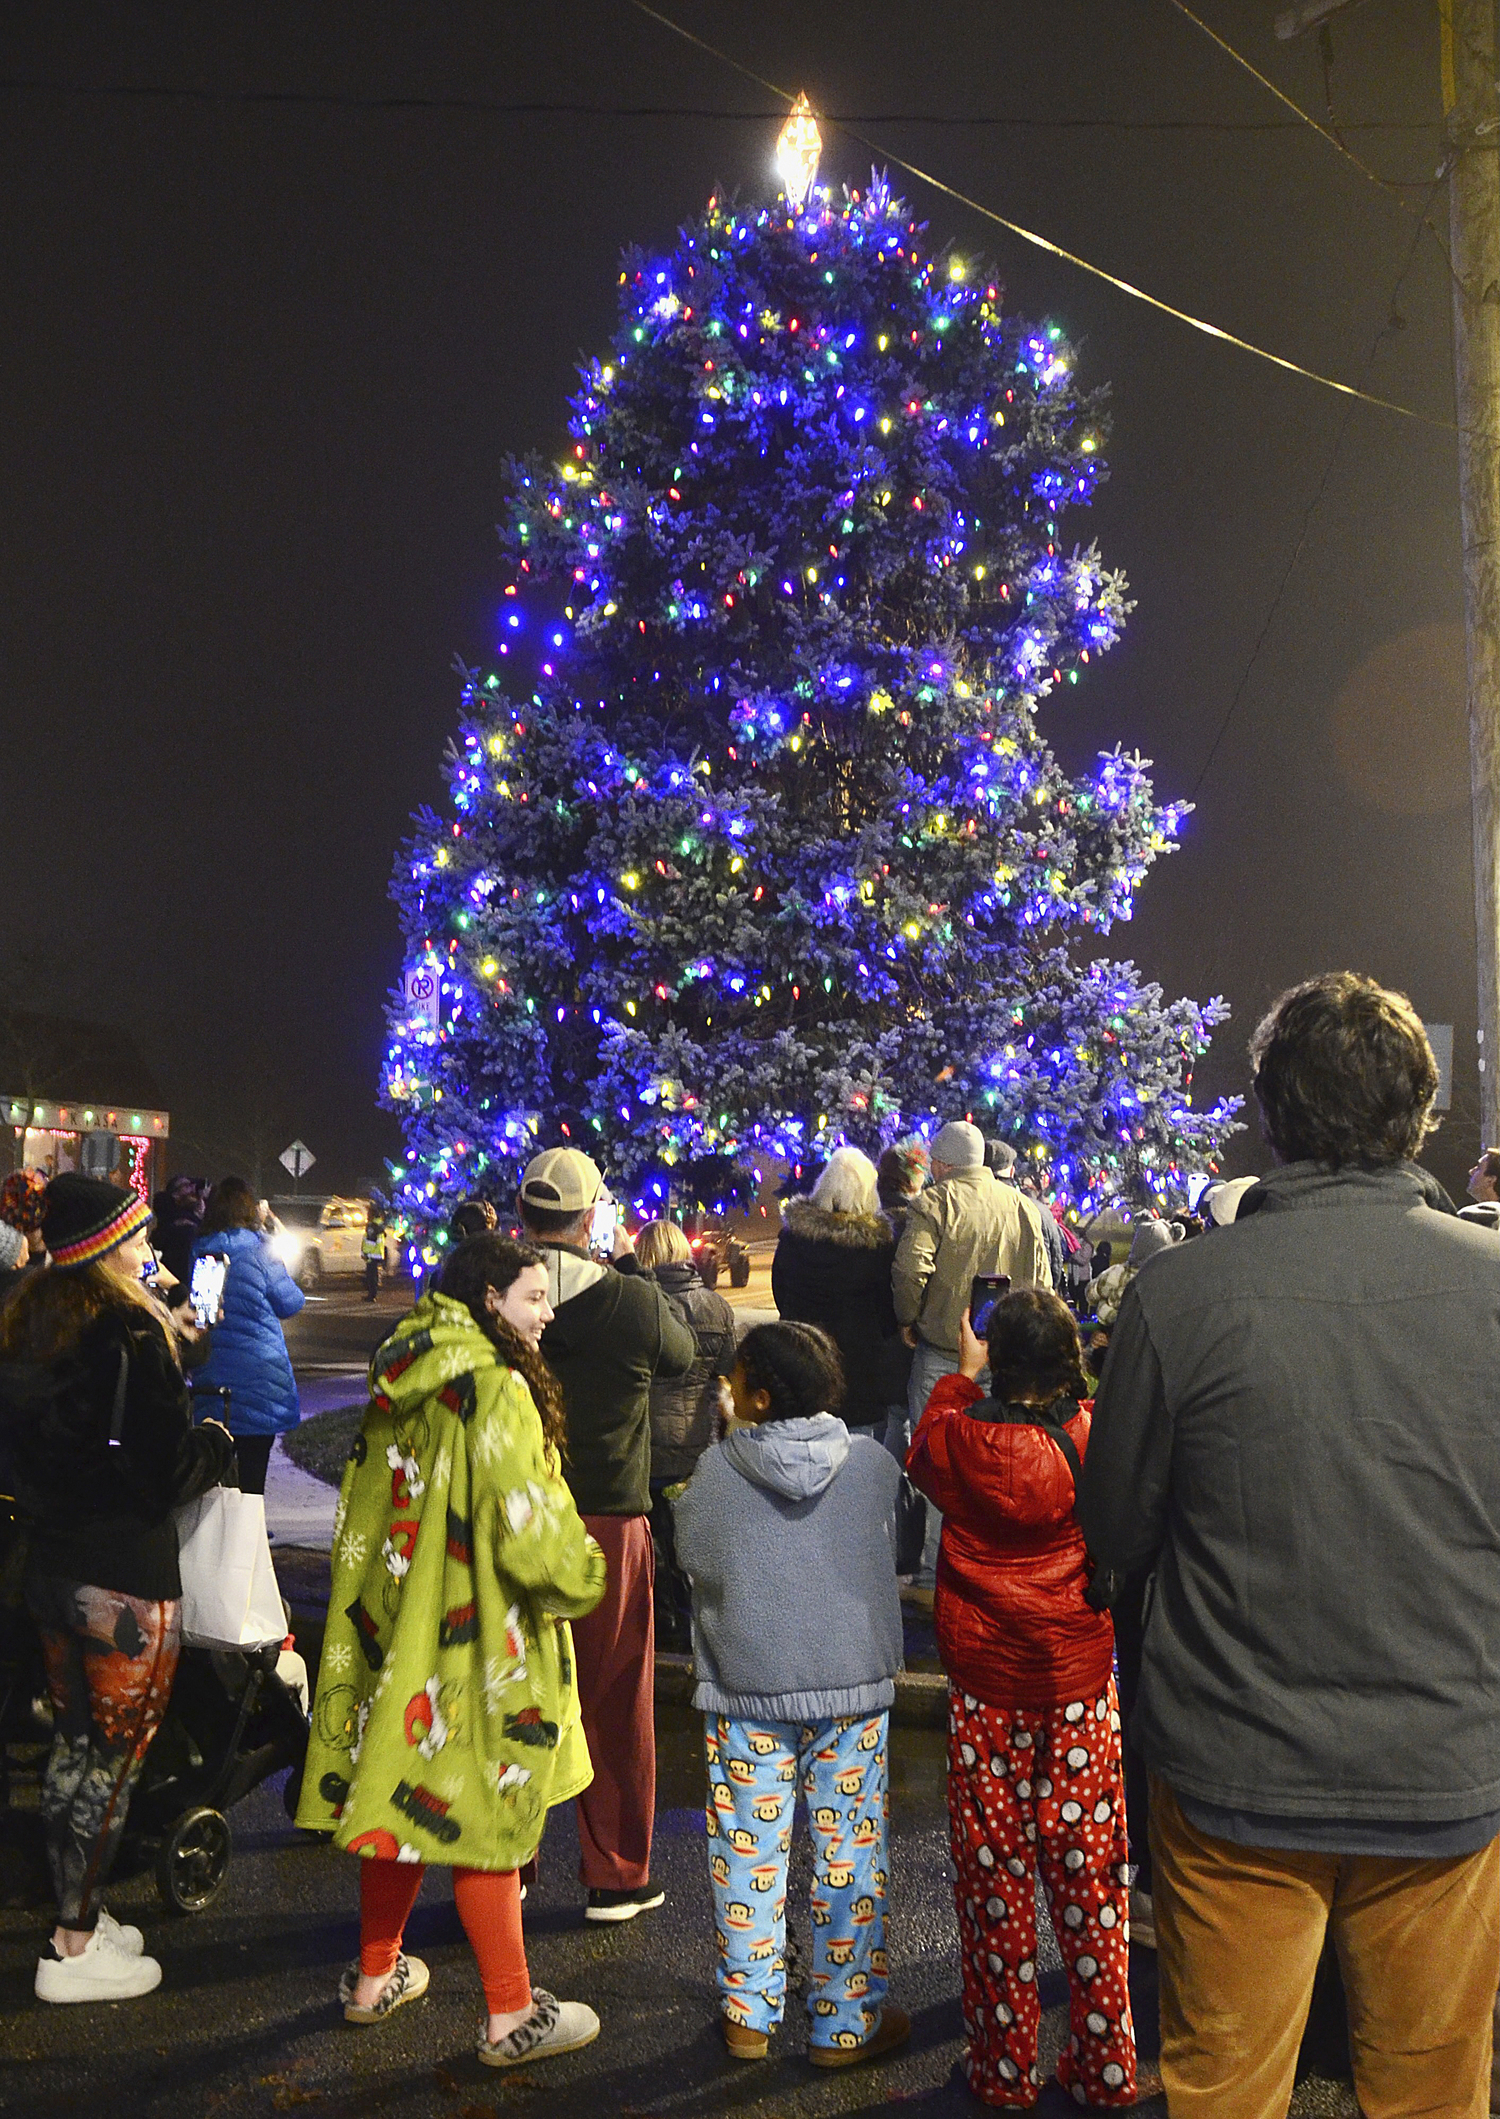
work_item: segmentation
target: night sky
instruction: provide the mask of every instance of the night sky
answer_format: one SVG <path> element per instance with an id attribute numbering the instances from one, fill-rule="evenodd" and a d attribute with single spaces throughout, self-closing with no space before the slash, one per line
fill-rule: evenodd
<path id="1" fill-rule="evenodd" d="M 301 1134 L 330 1188 L 370 1182 L 399 1136 L 374 1104 L 383 996 L 401 957 L 386 881 L 411 808 L 440 796 L 438 766 L 458 705 L 451 658 L 492 654 L 500 581 L 493 527 L 503 456 L 561 444 L 575 361 L 606 345 L 621 246 L 662 241 L 718 187 L 771 194 L 771 98 L 620 1 L 428 6 L 93 7 L 11 8 L 0 48 L 0 546 L 5 872 L 0 958 L 6 997 L 127 1025 L 160 1078 L 188 1163 L 217 1170 Z M 1128 573 L 1138 605 L 1120 647 L 1042 714 L 1046 736 L 1071 766 L 1119 740 L 1154 757 L 1160 797 L 1198 799 L 1179 853 L 1159 865 L 1111 943 L 1175 993 L 1225 993 L 1235 1011 L 1194 1085 L 1205 1097 L 1245 1087 L 1244 1042 L 1266 1002 L 1289 981 L 1346 964 L 1408 990 L 1424 1018 L 1456 1023 L 1455 1109 L 1427 1160 L 1454 1187 L 1479 1144 L 1455 437 L 1342 399 L 1160 317 L 892 170 L 932 238 L 995 257 L 1015 311 L 1059 320 L 1081 346 L 1080 380 L 1114 384 L 1113 480 L 1065 529 Z M 1446 238 L 1435 8 L 1371 0 L 1335 25 L 1334 109 L 1356 151 L 1406 190 L 1371 186 L 1162 0 L 909 0 L 885 5 L 676 4 L 666 13 L 971 195 L 1169 300 L 1282 354 L 1450 421 L 1450 317 L 1445 259 L 1397 202 L 1428 206 Z M 1202 0 L 1201 12 L 1307 109 L 1325 110 L 1316 40 L 1276 43 L 1273 0 Z M 1347 416 L 1341 449 L 1237 709 L 1223 727 Z M 822 178 L 863 184 L 870 155 L 828 129 Z M 378 106 L 386 101 L 597 105 L 604 114 Z M 1230 1166 L 1264 1160 L 1253 1130 Z"/>

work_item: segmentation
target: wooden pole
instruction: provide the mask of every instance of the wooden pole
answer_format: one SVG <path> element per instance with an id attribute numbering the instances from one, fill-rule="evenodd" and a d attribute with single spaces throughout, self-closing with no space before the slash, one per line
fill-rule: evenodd
<path id="1" fill-rule="evenodd" d="M 1466 632 L 1475 899 L 1481 1125 L 1484 1147 L 1500 1145 L 1500 88 L 1495 0 L 1440 0 L 1446 121 L 1450 154 L 1450 237 L 1453 265 L 1453 322 Z"/>

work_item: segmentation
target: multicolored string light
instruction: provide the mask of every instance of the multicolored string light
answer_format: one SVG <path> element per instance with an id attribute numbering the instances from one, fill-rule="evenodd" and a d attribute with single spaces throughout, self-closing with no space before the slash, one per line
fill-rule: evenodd
<path id="1" fill-rule="evenodd" d="M 475 1188 L 504 1195 L 537 1145 L 566 1139 L 590 1146 L 640 1210 L 746 1198 L 772 1156 L 805 1165 L 845 1137 L 869 1146 L 966 1114 L 1013 1141 L 1047 1191 L 1078 1209 L 1118 1196 L 1174 1202 L 1232 1128 L 1232 1107 L 1193 1108 L 1190 1076 L 1224 1005 L 1169 1002 L 1131 966 L 1092 956 L 1188 813 L 1154 799 L 1146 759 L 1120 746 L 1071 776 L 1046 746 L 1038 719 L 1119 636 L 1130 606 L 1124 580 L 1059 528 L 1105 476 L 1103 394 L 1082 389 L 1062 331 L 1010 317 L 994 274 L 954 255 L 932 257 L 902 202 L 878 181 L 837 201 L 826 188 L 749 213 L 715 199 L 664 258 L 626 257 L 612 355 L 585 368 L 561 463 L 515 462 L 505 483 L 495 672 L 464 670 L 460 730 L 447 762 L 451 815 L 421 814 L 394 881 L 410 958 L 438 981 L 437 1017 L 394 1004 L 383 1089 L 408 1135 L 397 1196 L 419 1233 Z"/>

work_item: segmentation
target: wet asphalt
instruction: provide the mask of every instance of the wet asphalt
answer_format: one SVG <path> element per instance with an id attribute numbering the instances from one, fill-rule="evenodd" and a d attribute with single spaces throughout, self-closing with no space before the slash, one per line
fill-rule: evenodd
<path id="1" fill-rule="evenodd" d="M 731 2062 L 718 2038 L 699 1723 L 688 1708 L 658 1707 L 659 1773 L 655 1876 L 668 1892 L 665 1907 L 619 1928 L 585 1925 L 571 1808 L 553 1814 L 525 1917 L 533 1983 L 594 2006 L 603 2035 L 585 2051 L 503 2074 L 480 2066 L 473 2053 L 483 1999 L 443 1871 L 429 1871 L 406 1941 L 432 1968 L 429 1995 L 374 2028 L 347 2027 L 335 2002 L 336 1979 L 357 1948 L 355 1862 L 295 1832 L 285 1817 L 279 1775 L 233 1809 L 234 1852 L 221 1894 L 205 1912 L 185 1917 L 162 1910 L 148 1861 L 116 1876 L 108 1897 L 117 1918 L 138 1922 L 165 1970 L 162 1988 L 140 2002 L 47 2008 L 30 1993 L 36 1955 L 50 1924 L 32 1795 L 22 1782 L 0 1820 L 0 2110 L 42 2119 L 97 2113 L 112 2119 L 247 2119 L 300 2108 L 328 2119 L 490 2119 L 528 2111 L 554 2119 L 778 2119 L 916 2105 L 933 2119 L 981 2111 L 957 2072 L 961 2033 L 955 1928 L 946 1847 L 943 1735 L 934 1729 L 893 1729 L 888 1937 L 892 1997 L 913 2016 L 911 2045 L 881 2066 L 816 2074 L 804 2059 L 800 1988 L 789 1990 L 787 2021 L 763 2064 Z M 401 1307 L 393 1290 L 374 1317 L 351 1302 L 320 1304 L 298 1334 L 300 1362 L 341 1364 L 379 1340 Z M 1050 2068 L 1067 2030 L 1066 1989 L 1045 1912 L 1039 1950 L 1044 2066 Z M 1292 2119 L 1358 2119 L 1353 2094 L 1341 2083 L 1310 2080 L 1298 2088 Z M 1155 2053 L 1155 1958 L 1138 1950 L 1131 1981 L 1143 2056 Z M 788 1898 L 789 1933 L 808 1960 L 808 1842 L 799 1831 Z M 1054 2084 L 1036 2109 L 1054 2114 L 1078 2109 Z M 1160 2099 L 1138 2109 L 1166 2119 Z"/>

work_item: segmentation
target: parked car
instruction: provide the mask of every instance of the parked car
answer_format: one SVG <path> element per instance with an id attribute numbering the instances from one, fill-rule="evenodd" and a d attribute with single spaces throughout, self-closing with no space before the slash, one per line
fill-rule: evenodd
<path id="1" fill-rule="evenodd" d="M 361 1275 L 364 1265 L 362 1247 L 370 1211 L 370 1201 L 356 1198 L 303 1196 L 299 1198 L 274 1197 L 268 1202 L 272 1219 L 272 1248 L 301 1288 L 311 1290 L 328 1275 Z M 399 1240 L 387 1230 L 384 1262 L 387 1273 L 398 1269 L 402 1258 Z"/>

